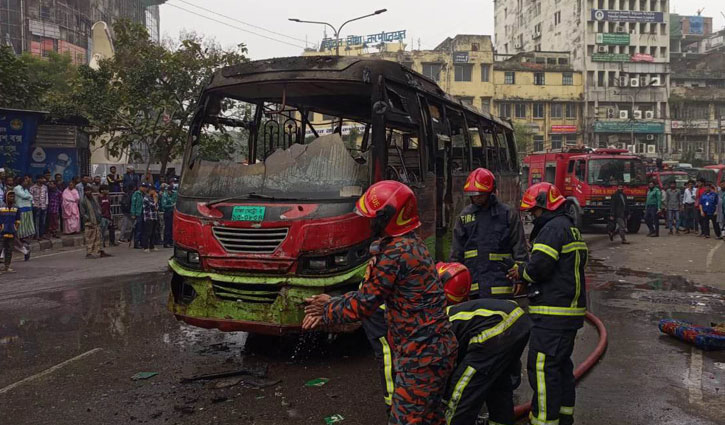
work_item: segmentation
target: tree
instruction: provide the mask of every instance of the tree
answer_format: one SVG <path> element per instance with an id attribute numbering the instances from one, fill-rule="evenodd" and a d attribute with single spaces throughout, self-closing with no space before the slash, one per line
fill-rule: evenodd
<path id="1" fill-rule="evenodd" d="M 83 66 L 79 71 L 79 77 L 71 91 L 69 104 L 78 106 L 89 119 L 92 125 L 102 137 L 95 137 L 94 141 L 108 148 L 109 152 L 116 155 L 127 151 L 131 160 L 138 161 L 147 156 L 149 163 L 160 162 L 163 175 L 169 161 L 180 156 L 183 151 L 189 126 L 197 109 L 201 91 L 217 68 L 236 63 L 247 61 L 243 44 L 238 52 L 224 50 L 217 44 L 192 33 L 182 34 L 178 42 L 161 45 L 152 42 L 145 27 L 128 21 L 119 21 L 113 25 L 116 36 L 115 57 L 100 61 L 98 70 Z M 226 152 L 224 146 L 218 146 L 231 138 L 212 138 L 207 140 L 215 145 L 210 148 L 217 152 Z"/>
<path id="2" fill-rule="evenodd" d="M 530 149 L 533 149 L 533 140 L 534 134 L 529 126 L 523 123 L 516 121 L 513 122 L 514 130 L 514 134 L 517 146 L 517 150 L 520 161 L 529 153 Z"/>

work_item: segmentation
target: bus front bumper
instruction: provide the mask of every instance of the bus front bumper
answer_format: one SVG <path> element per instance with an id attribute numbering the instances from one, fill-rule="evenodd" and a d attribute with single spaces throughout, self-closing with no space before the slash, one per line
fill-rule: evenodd
<path id="1" fill-rule="evenodd" d="M 282 275 L 278 276 L 267 276 L 232 274 L 196 270 L 188 268 L 171 259 L 168 265 L 173 274 L 168 304 L 169 311 L 173 313 L 177 319 L 197 327 L 218 329 L 222 331 L 243 331 L 262 334 L 277 335 L 299 331 L 304 317 L 304 299 L 314 295 L 325 293 L 335 296 L 357 288 L 363 279 L 366 263 L 335 276 L 307 277 Z"/>

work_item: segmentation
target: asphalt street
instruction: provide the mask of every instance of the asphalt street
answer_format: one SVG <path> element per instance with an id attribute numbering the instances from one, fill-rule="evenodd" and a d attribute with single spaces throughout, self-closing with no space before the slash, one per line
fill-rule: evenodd
<path id="1" fill-rule="evenodd" d="M 165 269 L 170 250 L 147 254 L 123 247 L 112 249 L 113 258 L 85 260 L 83 250 L 60 251 L 13 264 L 18 273 L 0 275 L 0 423 L 5 424 L 219 424 L 324 424 L 327 417 L 342 415 L 344 424 L 383 424 L 386 418 L 376 366 L 366 340 L 359 334 L 336 336 L 309 334 L 284 339 L 200 329 L 177 322 L 166 309 L 169 277 Z M 633 245 L 623 246 L 598 233 L 585 235 L 593 256 L 588 273 L 589 309 L 604 321 L 609 333 L 609 347 L 598 365 L 579 382 L 575 417 L 578 424 L 719 424 L 725 415 L 725 352 L 704 352 L 659 333 L 656 325 L 661 318 L 685 319 L 700 324 L 725 321 L 725 244 L 721 241 L 700 239 L 693 236 L 631 237 Z M 596 345 L 597 330 L 587 324 L 579 333 L 574 358 L 581 362 Z M 184 378 L 240 370 L 253 374 L 183 383 Z M 519 403 L 531 397 L 526 376 L 516 396 Z M 308 387 L 305 383 L 316 378 L 330 379 L 324 385 Z M 140 372 L 158 373 L 142 375 L 131 379 Z"/>

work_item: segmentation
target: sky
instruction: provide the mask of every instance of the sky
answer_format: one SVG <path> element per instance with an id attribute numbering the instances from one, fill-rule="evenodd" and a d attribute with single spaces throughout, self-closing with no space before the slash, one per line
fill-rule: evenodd
<path id="1" fill-rule="evenodd" d="M 305 46 L 314 47 L 323 37 L 323 25 L 297 23 L 288 21 L 290 17 L 305 20 L 325 21 L 337 26 L 349 19 L 368 14 L 380 9 L 387 8 L 385 13 L 347 24 L 341 33 L 341 38 L 351 35 L 363 35 L 406 30 L 408 48 L 432 49 L 447 37 L 457 34 L 479 34 L 494 35 L 493 0 L 370 0 L 366 3 L 341 0 L 274 0 L 270 1 L 248 0 L 169 0 L 161 8 L 161 38 L 177 38 L 180 31 L 193 31 L 214 39 L 227 49 L 245 43 L 252 59 L 299 55 Z M 686 15 L 695 15 L 698 9 L 704 8 L 702 15 L 714 18 L 714 31 L 725 27 L 725 19 L 720 12 L 725 13 L 725 0 L 670 0 L 671 12 Z"/>

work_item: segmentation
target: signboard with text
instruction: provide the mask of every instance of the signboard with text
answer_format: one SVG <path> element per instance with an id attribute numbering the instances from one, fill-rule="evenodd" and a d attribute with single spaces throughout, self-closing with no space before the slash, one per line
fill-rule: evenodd
<path id="1" fill-rule="evenodd" d="M 602 45 L 629 45 L 631 41 L 630 34 L 628 33 L 597 33 L 596 36 L 596 43 Z"/>
<path id="2" fill-rule="evenodd" d="M 469 61 L 469 56 L 468 52 L 454 52 L 453 55 L 453 62 L 456 63 L 468 63 Z"/>
<path id="3" fill-rule="evenodd" d="M 322 50 L 334 48 L 338 45 L 341 46 L 354 46 L 369 45 L 373 46 L 382 43 L 402 42 L 406 37 L 406 30 L 397 30 L 399 31 L 377 33 L 364 36 L 352 35 L 349 36 L 345 39 L 340 39 L 324 38 L 321 43 L 321 48 Z"/>
<path id="4" fill-rule="evenodd" d="M 629 133 L 633 132 L 639 134 L 660 134 L 664 133 L 665 129 L 664 123 L 660 122 L 648 122 L 626 121 L 596 121 L 594 124 L 594 133 Z"/>
<path id="5" fill-rule="evenodd" d="M 623 10 L 591 9 L 591 20 L 596 21 L 632 22 L 639 23 L 660 23 L 664 22 L 664 12 L 646 11 Z"/>
<path id="6" fill-rule="evenodd" d="M 16 174 L 23 174 L 27 172 L 30 159 L 30 148 L 35 138 L 39 115 L 34 113 L 29 113 L 21 111 L 6 111 L 0 110 L 0 167 L 2 167 L 14 170 Z"/>
<path id="7" fill-rule="evenodd" d="M 551 133 L 562 134 L 576 134 L 578 129 L 576 125 L 552 125 L 551 128 Z"/>
<path id="8" fill-rule="evenodd" d="M 654 62 L 654 58 L 652 55 L 641 53 L 635 53 L 630 59 L 634 62 Z"/>
<path id="9" fill-rule="evenodd" d="M 631 58 L 628 54 L 603 53 L 602 53 L 593 53 L 591 60 L 595 62 L 630 62 Z"/>

